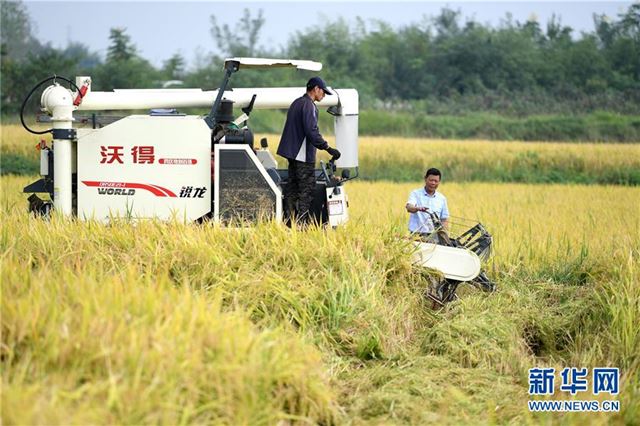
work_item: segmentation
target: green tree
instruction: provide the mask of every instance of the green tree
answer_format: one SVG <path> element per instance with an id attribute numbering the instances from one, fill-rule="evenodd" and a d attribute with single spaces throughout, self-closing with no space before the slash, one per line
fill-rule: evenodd
<path id="1" fill-rule="evenodd" d="M 210 16 L 211 28 L 211 33 L 222 55 L 226 55 L 236 57 L 251 57 L 255 56 L 259 53 L 258 42 L 260 32 L 265 22 L 262 9 L 258 10 L 257 17 L 252 17 L 249 9 L 245 8 L 242 17 L 233 30 L 227 24 L 219 25 L 215 16 Z"/>
<path id="2" fill-rule="evenodd" d="M 640 88 L 640 3 L 634 3 L 629 7 L 628 11 L 620 16 L 620 21 L 617 27 L 617 32 L 618 36 L 611 45 L 608 54 L 610 60 L 615 71 L 624 76 L 630 80 L 625 86 L 632 86 L 636 89 Z"/>
<path id="3" fill-rule="evenodd" d="M 459 20 L 461 13 L 459 10 L 455 11 L 447 7 L 446 7 L 441 10 L 440 14 L 433 19 L 433 23 L 435 27 L 437 34 L 438 38 L 447 37 L 453 37 L 460 33 L 460 29 Z"/>
<path id="4" fill-rule="evenodd" d="M 2 30 L 0 33 L 1 37 L 1 59 L 0 70 L 1 76 L 0 83 L 2 113 L 13 113 L 18 112 L 24 98 L 36 83 L 46 77 L 56 74 L 72 78 L 77 67 L 77 59 L 69 57 L 62 52 L 49 46 L 42 46 L 32 34 L 31 21 L 23 2 L 2 1 L 0 9 Z M 37 95 L 32 98 L 29 108 L 37 111 Z"/>
<path id="5" fill-rule="evenodd" d="M 571 39 L 572 28 L 567 26 L 563 26 L 560 18 L 553 13 L 550 20 L 547 24 L 546 37 L 550 42 L 558 42 L 569 43 Z"/>
<path id="6" fill-rule="evenodd" d="M 82 73 L 89 72 L 101 64 L 102 62 L 99 54 L 90 50 L 86 45 L 76 42 L 70 42 L 62 52 L 65 57 L 74 60 L 77 64 L 78 68 L 78 72 Z"/>
<path id="7" fill-rule="evenodd" d="M 104 64 L 100 65 L 96 70 L 96 77 L 92 83 L 95 90 L 112 90 L 116 88 L 150 88 L 155 86 L 160 79 L 159 73 L 148 61 L 137 55 L 135 46 L 124 28 L 111 28 L 109 40 L 110 38 L 111 43 L 108 48 L 107 58 Z"/>
<path id="8" fill-rule="evenodd" d="M 351 73 L 358 82 L 357 86 L 365 104 L 372 104 L 378 99 L 392 99 L 400 97 L 400 93 L 404 92 L 403 86 L 411 83 L 397 78 L 398 74 L 402 73 L 403 63 L 402 52 L 397 49 L 401 46 L 402 32 L 398 33 L 387 23 L 380 21 L 374 21 L 369 31 L 361 24 L 362 29 L 358 35 L 357 58 Z M 424 56 L 409 58 L 411 62 L 417 61 L 421 62 Z"/>
<path id="9" fill-rule="evenodd" d="M 630 89 L 637 90 L 640 86 L 640 3 L 635 3 L 630 6 L 626 13 L 620 14 L 618 22 L 605 15 L 594 15 L 595 34 L 600 48 L 611 70 L 609 80 L 611 85 L 619 90 L 626 90 Z"/>
<path id="10" fill-rule="evenodd" d="M 126 32 L 126 28 L 111 28 L 109 39 L 111 43 L 108 48 L 107 55 L 107 62 L 111 62 L 128 61 L 136 57 L 136 47 L 131 43 L 130 36 Z"/>
<path id="11" fill-rule="evenodd" d="M 25 59 L 29 53 L 35 54 L 41 47 L 37 39 L 33 36 L 32 31 L 31 21 L 27 11 L 23 3 L 19 1 L 2 1 L 0 9 L 1 23 L 0 40 L 2 47 L 3 60 L 9 58 L 14 61 L 20 61 Z"/>
<path id="12" fill-rule="evenodd" d="M 623 34 L 639 42 L 640 42 L 640 3 L 636 2 L 630 6 L 628 11 L 621 16 L 620 26 L 622 30 Z"/>
<path id="13" fill-rule="evenodd" d="M 73 79 L 77 65 L 76 59 L 66 57 L 62 52 L 48 46 L 36 53 L 28 54 L 24 61 L 3 63 L 2 76 L 2 103 L 3 113 L 13 113 L 18 112 L 23 100 L 31 89 L 40 81 L 55 74 Z M 31 97 L 31 101 L 27 110 L 37 114 L 39 108 L 38 95 Z"/>
<path id="14" fill-rule="evenodd" d="M 359 78 L 362 58 L 360 48 L 361 35 L 351 30 L 346 20 L 340 18 L 333 22 L 324 22 L 309 29 L 306 33 L 298 32 L 290 39 L 287 51 L 287 56 L 300 59 L 307 59 L 322 62 L 324 67 L 322 72 L 322 76 L 328 83 L 332 87 L 347 86 L 362 88 L 365 92 L 371 77 L 364 80 Z M 313 74 L 305 73 L 301 76 L 297 73 L 291 75 L 298 80 L 298 85 Z"/>
<path id="15" fill-rule="evenodd" d="M 176 53 L 173 55 L 163 63 L 162 73 L 165 78 L 169 80 L 182 80 L 185 75 L 185 61 L 183 55 Z"/>

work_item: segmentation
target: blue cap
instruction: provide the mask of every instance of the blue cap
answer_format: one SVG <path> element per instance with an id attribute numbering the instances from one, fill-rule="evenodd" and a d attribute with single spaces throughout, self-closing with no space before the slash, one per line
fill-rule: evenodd
<path id="1" fill-rule="evenodd" d="M 307 90 L 310 90 L 317 86 L 321 88 L 325 93 L 325 94 L 332 95 L 333 93 L 328 90 L 326 84 L 321 78 L 316 76 L 317 77 L 312 77 L 307 83 L 306 88 L 307 86 Z"/>

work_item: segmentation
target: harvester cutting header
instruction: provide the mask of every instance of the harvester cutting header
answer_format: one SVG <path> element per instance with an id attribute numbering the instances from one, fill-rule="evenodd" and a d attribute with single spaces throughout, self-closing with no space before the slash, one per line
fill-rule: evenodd
<path id="1" fill-rule="evenodd" d="M 41 179 L 23 189 L 28 193 L 48 193 L 51 200 L 43 200 L 34 194 L 29 198 L 31 211 L 48 214 L 52 209 L 66 216 L 107 221 L 117 218 L 178 218 L 190 221 L 209 219 L 225 223 L 270 218 L 281 221 L 287 213 L 282 205 L 282 190 L 288 178 L 287 169 L 277 169 L 277 163 L 267 148 L 267 141 L 263 138 L 260 149 L 253 149 L 254 137 L 247 124 L 252 109 L 285 109 L 305 91 L 305 87 L 228 89 L 233 73 L 246 68 L 288 67 L 314 71 L 321 70 L 322 64 L 310 61 L 248 58 L 232 58 L 225 61 L 223 78 L 219 90 L 185 89 L 117 89 L 111 92 L 91 91 L 91 77 L 78 76 L 74 82 L 58 76 L 43 80 L 30 94 L 47 82 L 54 82 L 42 92 L 41 110 L 51 116 L 51 129 L 38 133 L 52 132 L 54 146 L 41 149 Z M 337 226 L 348 221 L 347 199 L 343 184 L 358 174 L 358 92 L 353 89 L 331 89 L 331 93 L 317 104 L 334 116 L 336 145 L 342 156 L 316 170 L 316 186 L 311 213 L 316 222 Z M 150 110 L 148 114 L 126 116 L 106 124 L 99 119 L 79 120 L 73 117 L 75 111 L 105 111 Z M 177 108 L 211 108 L 207 116 L 186 115 L 178 112 Z M 57 81 L 67 81 L 72 88 L 63 87 Z M 342 177 L 334 176 L 338 167 L 342 169 Z M 234 108 L 243 111 L 238 117 L 234 116 Z"/>

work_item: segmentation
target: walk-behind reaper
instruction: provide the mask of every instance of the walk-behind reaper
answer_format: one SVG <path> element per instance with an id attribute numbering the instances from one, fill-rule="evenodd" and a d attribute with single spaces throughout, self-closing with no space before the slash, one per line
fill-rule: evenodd
<path id="1" fill-rule="evenodd" d="M 495 291 L 495 285 L 481 268 L 481 261 L 487 261 L 491 253 L 492 239 L 490 234 L 481 223 L 476 223 L 469 227 L 471 220 L 457 217 L 449 219 L 451 230 L 445 229 L 439 217 L 434 212 L 427 210 L 432 226 L 433 232 L 415 235 L 416 239 L 414 243 L 418 249 L 414 255 L 414 263 L 440 271 L 443 276 L 439 278 L 433 277 L 432 284 L 426 291 L 426 295 L 434 302 L 434 306 L 441 306 L 456 299 L 456 292 L 460 283 L 467 282 L 485 292 L 491 292 Z"/>
<path id="2" fill-rule="evenodd" d="M 282 192 L 288 178 L 287 169 L 279 169 L 263 138 L 260 149 L 254 149 L 254 136 L 246 124 L 253 109 L 287 109 L 307 88 L 227 88 L 232 75 L 241 69 L 284 67 L 320 71 L 322 64 L 310 61 L 248 58 L 234 58 L 225 60 L 223 80 L 218 90 L 204 91 L 200 89 L 131 89 L 102 92 L 91 91 L 91 77 L 77 77 L 75 82 L 56 76 L 41 81 L 27 96 L 21 110 L 21 120 L 26 129 L 34 133 L 52 133 L 53 144 L 50 148 L 41 142 L 41 179 L 23 188 L 29 194 L 29 210 L 37 214 L 49 215 L 53 210 L 64 216 L 109 222 L 123 218 L 130 220 L 152 218 L 191 221 L 213 220 L 224 224 L 245 225 L 261 219 L 286 220 Z M 316 185 L 312 211 L 313 218 L 320 224 L 337 227 L 348 221 L 348 201 L 344 183 L 358 176 L 358 92 L 353 89 L 331 89 L 332 93 L 317 104 L 334 116 L 336 146 L 342 155 L 336 162 L 332 161 L 316 170 Z M 452 282 L 479 281 L 480 263 L 474 247 L 457 238 L 444 245 L 418 242 L 415 263 L 440 270 Z M 24 122 L 24 109 L 28 98 L 47 83 L 51 83 L 41 94 L 41 110 L 50 117 L 51 129 L 39 132 L 31 129 Z M 124 117 L 98 116 L 94 112 L 151 110 L 148 114 L 129 115 Z M 176 108 L 210 108 L 206 117 L 178 113 Z M 456 293 L 455 288 L 441 296 L 444 303 Z M 75 111 L 93 111 L 91 115 L 73 117 Z M 40 198 L 36 193 L 49 195 L 49 200 Z M 238 117 L 234 116 L 234 108 L 243 111 Z M 342 170 L 340 178 L 335 175 L 338 167 Z"/>

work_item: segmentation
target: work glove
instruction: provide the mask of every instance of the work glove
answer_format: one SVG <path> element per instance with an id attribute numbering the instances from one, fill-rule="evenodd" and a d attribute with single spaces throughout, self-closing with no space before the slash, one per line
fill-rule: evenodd
<path id="1" fill-rule="evenodd" d="M 332 160 L 336 160 L 340 158 L 341 154 L 337 149 L 330 147 L 329 147 L 325 150 L 332 156 Z"/>

